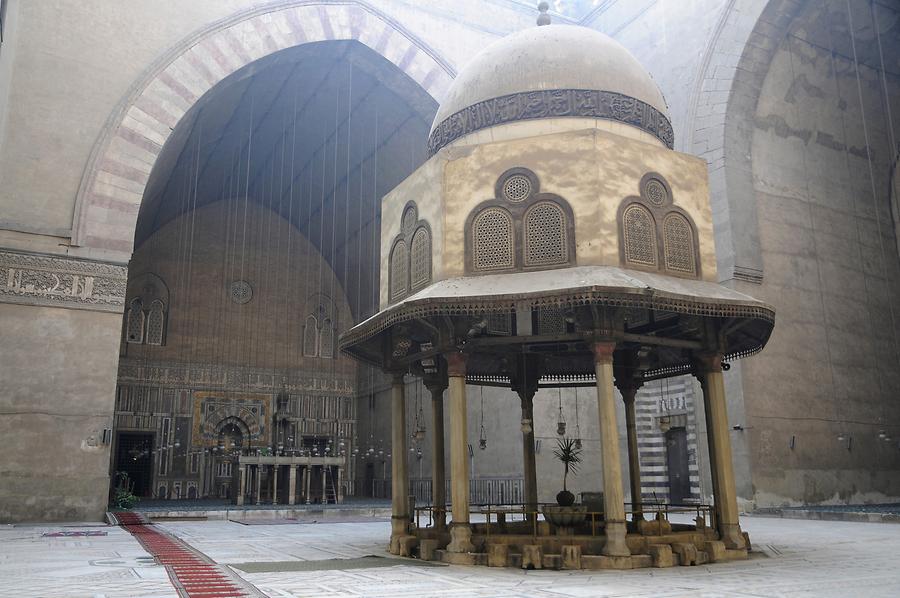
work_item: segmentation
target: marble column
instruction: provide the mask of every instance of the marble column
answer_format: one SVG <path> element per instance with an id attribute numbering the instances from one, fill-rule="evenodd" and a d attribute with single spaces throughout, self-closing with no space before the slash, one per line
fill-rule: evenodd
<path id="1" fill-rule="evenodd" d="M 277 464 L 273 464 L 272 496 L 272 504 L 275 505 L 278 503 L 278 479 L 279 467 Z"/>
<path id="2" fill-rule="evenodd" d="M 239 467 L 239 486 L 237 498 L 236 503 L 239 506 L 243 506 L 245 497 L 246 487 L 246 465 L 241 464 Z"/>
<path id="3" fill-rule="evenodd" d="M 471 533 L 469 507 L 469 468 L 467 424 L 466 369 L 467 355 L 458 352 L 445 355 L 448 366 L 448 383 L 450 407 L 451 489 L 452 520 L 450 529 L 451 541 L 447 548 L 448 552 L 461 553 L 470 552 L 475 549 L 471 541 Z"/>
<path id="4" fill-rule="evenodd" d="M 390 553 L 399 555 L 399 542 L 401 538 L 409 534 L 408 473 L 407 462 L 408 456 L 406 418 L 406 405 L 404 373 L 394 373 L 391 392 L 392 400 L 392 444 L 391 448 L 392 458 L 391 462 L 392 470 L 392 529 L 390 543 Z"/>
<path id="5" fill-rule="evenodd" d="M 289 466 L 289 476 L 288 505 L 294 505 L 296 501 L 296 485 L 297 469 L 297 465 L 293 464 Z"/>
<path id="6" fill-rule="evenodd" d="M 538 497 L 537 488 L 534 426 L 533 399 L 537 389 L 527 388 L 518 392 L 521 401 L 522 433 L 523 446 L 524 498 L 526 509 L 529 513 L 527 517 L 530 522 L 536 515 L 530 512 L 537 510 Z M 531 423 L 526 428 L 525 424 L 526 420 Z"/>
<path id="7" fill-rule="evenodd" d="M 714 492 L 716 522 L 721 539 L 727 548 L 736 549 L 746 548 L 739 521 L 730 436 L 730 428 L 728 420 L 722 368 L 722 354 L 707 353 L 696 356 L 695 365 L 695 373 L 700 381 L 703 392 Z"/>
<path id="8" fill-rule="evenodd" d="M 635 407 L 636 395 L 640 385 L 635 383 L 618 385 L 624 401 L 626 422 L 630 487 L 633 511 L 631 520 L 636 521 L 643 519 L 642 506 L 641 476 L 640 469 L 639 450 L 636 426 L 636 420 Z"/>
<path id="9" fill-rule="evenodd" d="M 327 466 L 323 464 L 321 473 L 322 493 L 321 504 L 327 504 Z"/>
<path id="10" fill-rule="evenodd" d="M 432 503 L 434 510 L 436 528 L 442 529 L 446 526 L 445 459 L 444 411 L 443 393 L 447 385 L 437 382 L 428 385 L 432 400 Z"/>
<path id="11" fill-rule="evenodd" d="M 311 498 L 310 494 L 311 482 L 312 467 L 309 463 L 305 468 L 305 498 L 306 504 L 311 504 Z"/>
<path id="12" fill-rule="evenodd" d="M 256 464 L 256 495 L 255 502 L 258 506 L 261 502 L 261 478 L 262 478 L 261 474 L 262 472 L 260 464 Z"/>
<path id="13" fill-rule="evenodd" d="M 601 459 L 603 474 L 605 532 L 606 543 L 602 550 L 603 554 L 609 556 L 627 556 L 631 554 L 626 542 L 626 527 L 624 507 L 624 495 L 621 472 L 618 433 L 616 419 L 614 378 L 613 371 L 613 355 L 615 348 L 615 341 L 600 341 L 593 344 L 592 348 L 594 355 L 601 443 Z"/>
<path id="14" fill-rule="evenodd" d="M 337 467 L 337 477 L 336 500 L 336 504 L 342 504 L 344 499 L 343 484 L 343 467 Z"/>

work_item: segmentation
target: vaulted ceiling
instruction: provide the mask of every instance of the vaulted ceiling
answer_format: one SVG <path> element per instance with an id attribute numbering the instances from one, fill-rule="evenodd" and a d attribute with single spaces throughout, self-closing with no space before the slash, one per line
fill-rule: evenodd
<path id="1" fill-rule="evenodd" d="M 335 270 L 349 297 L 360 295 L 359 290 L 376 288 L 378 277 L 376 241 L 380 230 L 380 199 L 424 161 L 427 135 L 438 104 L 393 64 L 358 42 L 329 41 L 299 46 L 265 57 L 234 73 L 203 96 L 176 127 L 156 163 L 146 189 L 139 216 L 135 244 L 139 246 L 164 224 L 196 207 L 224 199 L 249 199 L 280 213 L 306 235 Z M 352 307 L 358 317 L 372 309 L 371 293 Z M 360 268 L 359 259 L 367 259 L 366 267 Z"/>

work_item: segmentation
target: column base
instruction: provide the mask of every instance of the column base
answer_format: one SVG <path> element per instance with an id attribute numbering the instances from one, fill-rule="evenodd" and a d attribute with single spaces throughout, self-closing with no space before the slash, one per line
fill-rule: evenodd
<path id="1" fill-rule="evenodd" d="M 391 530 L 389 553 L 396 555 L 400 555 L 400 540 L 404 537 L 409 535 L 409 527 L 408 529 L 409 520 L 407 516 L 395 516 L 397 515 L 391 517 Z"/>
<path id="2" fill-rule="evenodd" d="M 447 547 L 447 552 L 458 553 L 474 552 L 474 546 L 471 541 L 472 532 L 471 527 L 468 523 L 451 523 L 450 530 L 451 541 Z"/>
<path id="3" fill-rule="evenodd" d="M 720 527 L 720 532 L 721 540 L 727 549 L 742 549 L 746 548 L 745 539 L 739 524 L 722 524 Z"/>
<path id="4" fill-rule="evenodd" d="M 607 521 L 605 529 L 606 543 L 602 550 L 602 554 L 608 556 L 630 556 L 631 552 L 627 545 L 626 539 L 627 531 L 625 521 Z"/>

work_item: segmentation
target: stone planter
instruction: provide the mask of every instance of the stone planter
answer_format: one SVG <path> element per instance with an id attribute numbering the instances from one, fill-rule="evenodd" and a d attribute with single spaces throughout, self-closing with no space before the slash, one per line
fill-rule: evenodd
<path id="1" fill-rule="evenodd" d="M 587 512 L 587 507 L 583 505 L 571 506 L 558 506 L 548 505 L 541 508 L 541 511 L 545 519 L 553 525 L 560 528 L 572 528 L 581 524 L 585 521 Z"/>

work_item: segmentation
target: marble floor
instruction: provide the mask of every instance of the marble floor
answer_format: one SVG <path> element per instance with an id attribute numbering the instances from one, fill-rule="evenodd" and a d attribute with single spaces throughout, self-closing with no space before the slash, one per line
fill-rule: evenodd
<path id="1" fill-rule="evenodd" d="M 369 555 L 387 557 L 384 550 L 390 527 L 385 521 L 343 523 L 247 525 L 224 521 L 166 523 L 159 526 L 222 564 L 226 564 L 270 597 L 489 597 L 669 597 L 692 596 L 791 597 L 900 596 L 900 526 L 893 524 L 831 522 L 747 517 L 742 520 L 754 543 L 756 555 L 747 561 L 702 566 L 615 572 L 527 571 L 454 566 L 422 566 L 421 562 L 398 561 L 394 567 L 381 559 L 364 559 Z M 74 524 L 67 526 L 0 526 L 0 597 L 130 597 L 151 598 L 177 596 L 162 567 L 153 565 L 136 541 L 123 529 L 112 527 L 91 527 Z M 100 536 L 43 535 L 78 531 L 107 533 Z M 268 572 L 244 572 L 239 567 L 247 562 L 246 569 Z M 368 561 L 377 561 L 377 566 L 366 567 Z M 339 559 L 350 559 L 343 568 Z"/>

